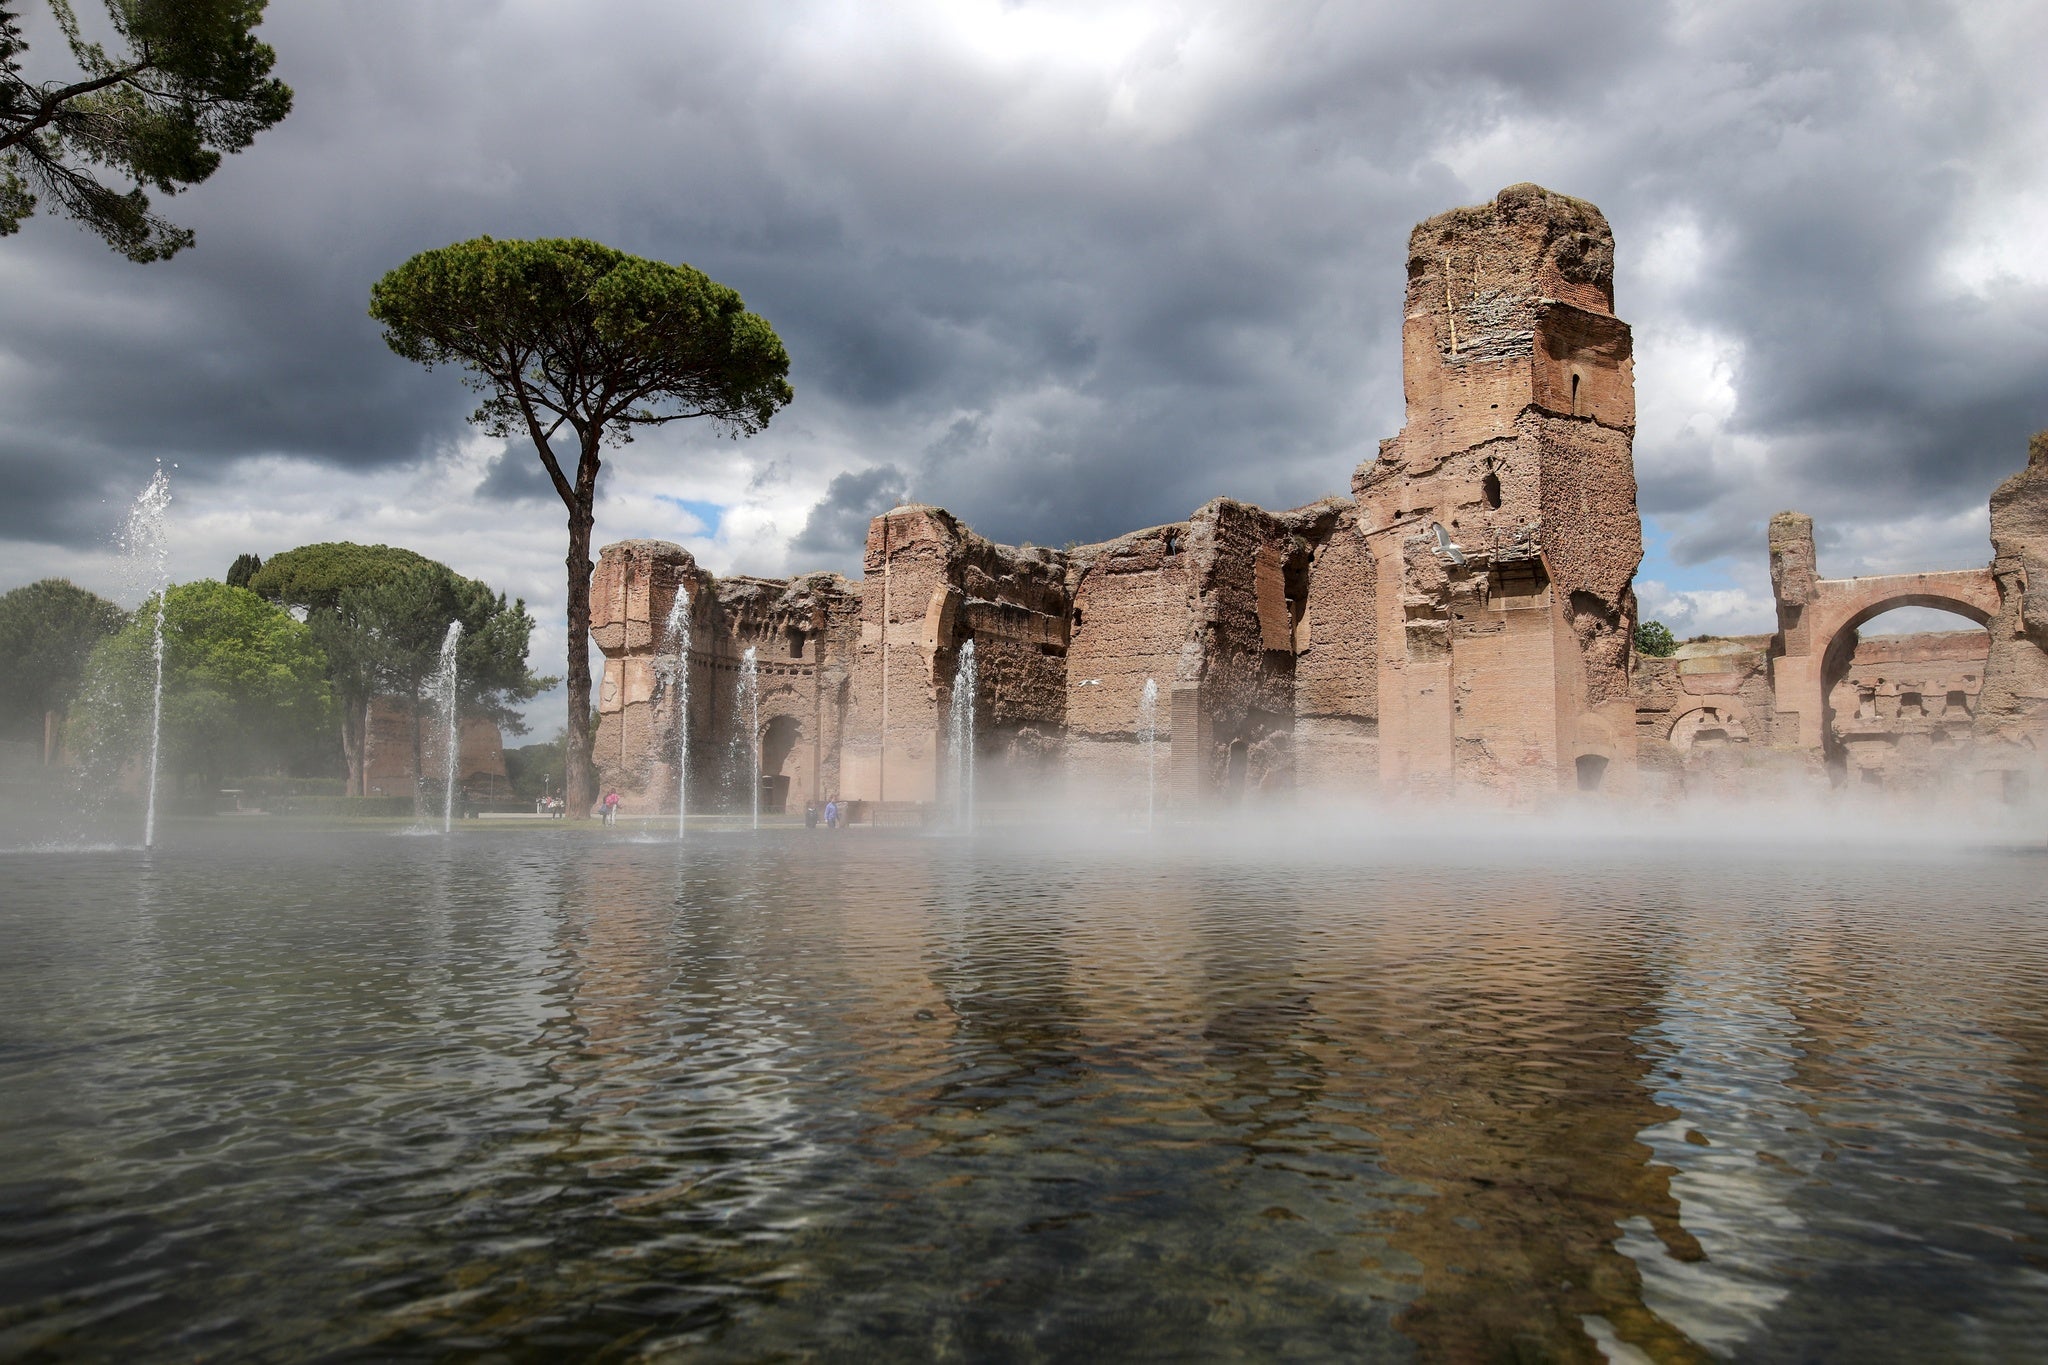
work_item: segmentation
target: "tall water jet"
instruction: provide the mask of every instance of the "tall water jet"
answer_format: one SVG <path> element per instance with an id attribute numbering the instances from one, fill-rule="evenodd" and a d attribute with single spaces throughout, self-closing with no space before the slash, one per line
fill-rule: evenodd
<path id="1" fill-rule="evenodd" d="M 452 833 L 452 820 L 459 752 L 457 689 L 459 641 L 462 629 L 461 621 L 451 621 L 442 644 L 433 686 L 443 728 L 444 833 Z"/>
<path id="2" fill-rule="evenodd" d="M 1147 780 L 1147 829 L 1152 829 L 1154 825 L 1156 779 L 1156 744 L 1158 689 L 1155 680 L 1148 677 L 1142 690 L 1139 708 L 1139 734 L 1145 748 Z"/>
<path id="3" fill-rule="evenodd" d="M 686 832 L 689 762 L 689 656 L 690 642 L 689 599 L 686 589 L 680 583 L 665 629 L 671 655 L 665 671 L 667 688 L 676 717 L 676 762 L 678 793 L 677 836 L 680 841 Z"/>
<path id="4" fill-rule="evenodd" d="M 172 498 L 167 475 L 160 462 L 152 479 L 130 508 L 125 537 L 131 575 L 153 596 L 156 604 L 152 634 L 153 684 L 143 846 L 153 847 L 160 756 L 165 662 L 165 623 L 169 582 L 166 534 L 166 512 Z"/>
<path id="5" fill-rule="evenodd" d="M 949 717 L 949 736 L 952 752 L 957 809 L 956 818 L 961 828 L 970 831 L 974 828 L 975 810 L 975 704 L 978 678 L 974 641 L 970 638 L 961 645 L 953 687 Z"/>
<path id="6" fill-rule="evenodd" d="M 760 824 L 760 779 L 761 735 L 759 720 L 759 688 L 757 648 L 750 646 L 744 652 L 738 680 L 738 713 L 747 723 L 746 745 L 751 791 L 752 825 L 757 831 Z"/>

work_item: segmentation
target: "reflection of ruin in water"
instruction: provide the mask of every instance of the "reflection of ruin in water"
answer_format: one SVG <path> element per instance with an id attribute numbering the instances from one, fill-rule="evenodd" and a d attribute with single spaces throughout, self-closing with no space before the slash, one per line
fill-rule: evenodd
<path id="1" fill-rule="evenodd" d="M 0 912 L 25 961 L 14 987 L 49 1043 L 0 1058 L 0 1079 L 43 1123 L 0 1144 L 20 1196 L 1 1261 L 35 1331 L 64 1330 L 80 1352 L 117 1358 L 217 1305 L 251 1354 L 306 1354 L 308 1342 L 400 1355 L 450 1347 L 588 1354 L 630 1343 L 717 1358 L 857 1351 L 964 1355 L 1598 1359 L 1603 1341 L 1660 1359 L 2023 1358 L 2048 1324 L 2033 1248 L 2048 1235 L 2042 1070 L 2048 953 L 2030 861 L 1870 851 L 1835 861 L 1512 841 L 1419 828 L 1359 851 L 1293 828 L 1113 841 L 1072 829 L 1058 842 L 695 832 L 688 850 L 557 831 L 430 841 L 295 842 L 239 823 L 206 834 L 205 858 L 80 861 L 24 878 Z M 160 1290 L 112 1311 L 49 1288 L 101 1286 L 144 1266 Z M 149 1140 L 199 1130 L 223 1136 L 202 1197 L 168 1173 L 215 1159 Z M 212 991 L 229 962 L 265 991 Z M 1976 898 L 1954 904 L 1962 866 Z"/>

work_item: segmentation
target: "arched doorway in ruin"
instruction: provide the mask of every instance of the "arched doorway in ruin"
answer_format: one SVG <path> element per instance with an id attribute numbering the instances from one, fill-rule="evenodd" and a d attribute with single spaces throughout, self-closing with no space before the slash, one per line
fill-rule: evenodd
<path id="1" fill-rule="evenodd" d="M 1860 606 L 1838 625 L 1822 646 L 1820 677 L 1823 755 L 1831 779 L 1838 787 L 1930 794 L 1975 779 L 1972 742 L 1989 649 L 1988 616 L 1981 603 L 1916 593 L 1896 599 L 1881 597 Z"/>
<path id="2" fill-rule="evenodd" d="M 1708 753 L 1730 745 L 1748 743 L 1749 736 L 1747 709 L 1735 698 L 1717 698 L 1712 703 L 1695 705 L 1681 712 L 1673 721 L 1666 738 L 1682 756 L 1689 757 L 1696 753 Z"/>
<path id="3" fill-rule="evenodd" d="M 792 715 L 779 714 L 766 721 L 760 739 L 761 810 L 770 813 L 780 813 L 814 799 L 802 722 Z"/>

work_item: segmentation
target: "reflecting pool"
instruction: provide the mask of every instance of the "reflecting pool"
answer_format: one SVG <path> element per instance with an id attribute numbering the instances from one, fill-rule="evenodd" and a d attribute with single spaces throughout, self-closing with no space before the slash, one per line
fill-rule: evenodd
<path id="1" fill-rule="evenodd" d="M 0 1357 L 26 1359 L 665 1359 L 2009 1360 L 2036 1357 L 2048 1328 L 2048 858 L 2024 851 L 1867 847 L 1824 854 L 1491 839 L 1357 841 L 1276 830 L 1177 836 L 1012 832 L 969 838 L 791 830 L 662 841 L 537 825 L 426 837 L 286 834 L 255 820 L 172 827 L 156 851 L 0 852 Z"/>

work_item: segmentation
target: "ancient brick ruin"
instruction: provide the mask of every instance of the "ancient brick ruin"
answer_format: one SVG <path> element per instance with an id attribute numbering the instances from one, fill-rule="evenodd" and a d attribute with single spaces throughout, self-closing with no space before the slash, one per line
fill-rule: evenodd
<path id="1" fill-rule="evenodd" d="M 947 723 L 964 643 L 974 641 L 977 782 L 985 798 L 1129 809 L 1143 802 L 1149 758 L 1161 802 L 1179 812 L 1285 794 L 1304 800 L 1476 798 L 1527 808 L 1589 790 L 1635 799 L 1755 791 L 1776 783 L 1930 784 L 1951 771 L 2008 799 L 2024 785 L 2048 721 L 2048 610 L 2027 597 L 2029 575 L 2048 575 L 2048 441 L 1993 499 L 1994 562 L 1984 570 L 1845 580 L 1819 578 L 1810 520 L 1788 513 L 1772 521 L 1769 545 L 1781 630 L 1769 639 L 1694 642 L 1672 659 L 1633 658 L 1633 575 L 1643 552 L 1632 461 L 1634 413 L 1631 332 L 1612 310 L 1613 236 L 1597 208 L 1528 184 L 1420 223 L 1410 237 L 1403 342 L 1406 425 L 1353 475 L 1352 494 L 1277 513 L 1220 497 L 1181 521 L 1071 550 L 995 545 L 935 506 L 899 506 L 870 524 L 862 577 L 712 578 L 679 545 L 635 540 L 604 547 L 593 584 L 593 637 L 605 656 L 596 755 L 603 782 L 643 813 L 676 809 L 679 695 L 687 694 L 692 809 L 731 797 L 755 745 L 768 810 L 837 797 L 883 811 L 929 810 L 953 801 Z M 1897 605 L 1941 605 L 1989 626 L 1989 636 L 1907 646 L 1860 640 L 1856 627 Z M 671 612 L 684 592 L 691 648 L 680 672 Z M 1140 702 L 1150 681 L 1157 691 L 1155 747 L 1146 748 Z M 759 693 L 742 716 L 738 680 L 749 649 Z"/>

